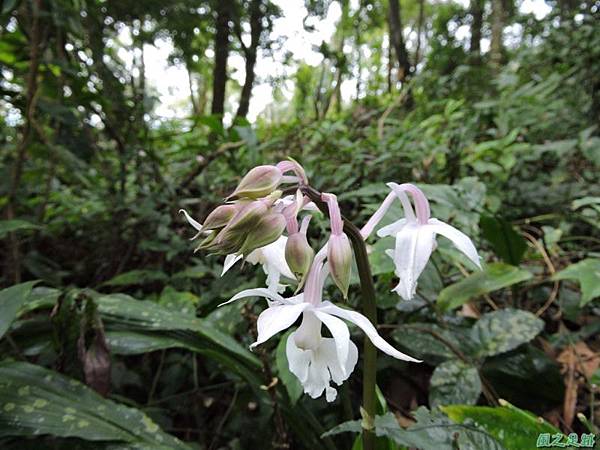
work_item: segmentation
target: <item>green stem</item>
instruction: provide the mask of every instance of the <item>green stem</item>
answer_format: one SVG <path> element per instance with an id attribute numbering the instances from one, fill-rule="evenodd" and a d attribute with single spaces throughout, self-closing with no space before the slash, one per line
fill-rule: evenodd
<path id="1" fill-rule="evenodd" d="M 371 321 L 373 325 L 377 327 L 376 293 L 368 257 L 366 246 L 359 229 L 343 216 L 344 224 L 344 230 L 352 243 L 360 281 L 362 297 L 362 309 L 365 316 Z M 375 348 L 369 339 L 365 337 L 364 344 L 363 367 L 363 409 L 367 416 L 363 423 L 363 450 L 375 450 L 375 435 L 372 429 L 372 421 L 376 414 L 376 366 L 377 354 Z M 310 198 L 324 214 L 328 214 L 328 207 L 321 199 L 321 193 L 310 186 L 301 186 L 302 192 Z"/>

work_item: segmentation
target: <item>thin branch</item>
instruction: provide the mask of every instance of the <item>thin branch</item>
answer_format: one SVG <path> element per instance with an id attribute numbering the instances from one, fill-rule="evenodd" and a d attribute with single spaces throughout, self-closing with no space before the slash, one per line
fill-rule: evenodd
<path id="1" fill-rule="evenodd" d="M 203 158 L 194 169 L 186 176 L 184 180 L 179 186 L 177 190 L 179 192 L 183 191 L 190 186 L 197 176 L 199 176 L 203 171 L 213 160 L 229 151 L 240 147 L 247 142 L 244 140 L 233 142 L 229 142 L 225 143 L 218 147 L 216 151 L 207 156 Z"/>

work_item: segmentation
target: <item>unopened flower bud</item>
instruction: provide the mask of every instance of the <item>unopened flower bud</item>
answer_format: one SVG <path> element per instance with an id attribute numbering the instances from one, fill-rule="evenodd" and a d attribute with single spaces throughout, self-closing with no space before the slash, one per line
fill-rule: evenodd
<path id="1" fill-rule="evenodd" d="M 267 202 L 259 201 L 253 201 L 242 205 L 227 223 L 225 227 L 221 229 L 215 237 L 209 241 L 201 243 L 199 248 L 205 249 L 223 254 L 237 253 L 245 241 L 247 235 L 268 211 Z"/>
<path id="2" fill-rule="evenodd" d="M 206 218 L 203 225 L 203 230 L 210 230 L 217 229 L 225 227 L 228 223 L 234 216 L 243 206 L 242 204 L 228 204 L 219 206 L 212 211 Z"/>
<path id="3" fill-rule="evenodd" d="M 205 249 L 210 247 L 210 246 L 213 242 L 218 234 L 218 231 L 211 231 L 208 236 L 203 239 L 194 251 L 195 252 L 196 252 L 201 249 Z"/>
<path id="4" fill-rule="evenodd" d="M 263 216 L 247 235 L 243 245 L 239 251 L 239 253 L 246 255 L 256 248 L 263 247 L 277 240 L 282 234 L 286 225 L 285 217 L 281 213 L 271 212 Z"/>
<path id="5" fill-rule="evenodd" d="M 288 237 L 285 249 L 285 258 L 290 268 L 298 280 L 302 280 L 310 268 L 314 257 L 314 250 L 310 247 L 305 234 L 298 232 Z"/>
<path id="6" fill-rule="evenodd" d="M 244 205 L 230 220 L 227 224 L 224 230 L 231 232 L 239 232 L 246 233 L 250 231 L 263 216 L 267 213 L 269 208 L 267 203 L 259 200 L 260 201 L 254 201 Z"/>
<path id="7" fill-rule="evenodd" d="M 350 280 L 352 257 L 352 252 L 349 240 L 345 232 L 338 235 L 332 234 L 328 242 L 327 256 L 329 264 L 329 267 L 333 280 L 338 287 L 342 292 L 345 299 L 347 296 Z"/>
<path id="8" fill-rule="evenodd" d="M 266 196 L 275 190 L 281 182 L 283 175 L 282 171 L 274 165 L 261 165 L 252 169 L 244 176 L 235 190 L 229 197 L 247 197 L 256 199 Z"/>
<path id="9" fill-rule="evenodd" d="M 220 231 L 216 237 L 205 249 L 218 254 L 233 254 L 238 253 L 241 248 L 242 247 L 246 237 L 246 233 L 236 233 L 225 228 Z"/>

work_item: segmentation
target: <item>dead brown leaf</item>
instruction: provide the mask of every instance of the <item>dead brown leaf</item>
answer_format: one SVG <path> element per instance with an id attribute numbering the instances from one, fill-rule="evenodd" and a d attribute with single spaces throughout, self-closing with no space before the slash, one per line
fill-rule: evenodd
<path id="1" fill-rule="evenodd" d="M 560 354 L 557 359 L 558 362 L 564 365 L 569 365 L 571 360 L 574 365 L 574 369 L 588 379 L 588 381 L 600 366 L 600 355 L 590 349 L 585 342 L 580 341 L 573 345 L 566 347 Z"/>

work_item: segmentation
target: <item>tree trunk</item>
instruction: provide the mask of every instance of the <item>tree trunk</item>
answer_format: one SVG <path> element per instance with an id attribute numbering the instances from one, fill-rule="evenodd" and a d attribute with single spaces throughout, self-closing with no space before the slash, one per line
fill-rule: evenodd
<path id="1" fill-rule="evenodd" d="M 493 68 L 498 71 L 502 62 L 503 46 L 503 32 L 505 16 L 503 1 L 501 0 L 492 0 L 492 32 L 490 48 L 490 62 Z"/>
<path id="2" fill-rule="evenodd" d="M 481 62 L 480 45 L 482 35 L 483 17 L 483 0 L 471 0 L 470 9 L 470 13 L 472 17 L 471 32 L 470 45 L 469 50 L 471 59 L 474 64 L 478 64 Z"/>
<path id="3" fill-rule="evenodd" d="M 217 2 L 216 10 L 217 12 L 215 42 L 215 58 L 213 70 L 213 91 L 211 109 L 211 114 L 218 115 L 222 118 L 224 110 L 227 76 L 227 63 L 229 52 L 229 42 L 230 30 L 229 23 L 232 15 L 231 0 L 222 0 Z"/>
<path id="4" fill-rule="evenodd" d="M 340 19 L 340 23 L 338 27 L 338 48 L 336 62 L 336 81 L 334 93 L 334 100 L 337 114 L 341 112 L 342 105 L 341 86 L 343 80 L 343 76 L 346 71 L 347 65 L 347 61 L 344 52 L 344 48 L 346 37 L 346 31 L 348 27 L 349 17 L 349 0 L 340 0 L 342 10 L 342 14 Z"/>
<path id="5" fill-rule="evenodd" d="M 392 92 L 392 74 L 394 65 L 393 56 L 393 49 L 391 41 L 388 44 L 388 52 L 387 57 L 388 55 L 387 74 L 387 92 L 390 93 Z"/>
<path id="6" fill-rule="evenodd" d="M 27 12 L 31 14 L 31 25 L 29 41 L 29 65 L 26 79 L 25 106 L 23 111 L 24 121 L 21 138 L 16 150 L 16 158 L 13 165 L 6 206 L 5 216 L 6 220 L 13 220 L 17 215 L 18 191 L 26 159 L 26 154 L 34 132 L 34 124 L 36 109 L 40 59 L 43 52 L 42 35 L 40 20 L 42 13 L 42 0 L 34 0 Z M 19 240 L 15 232 L 9 233 L 10 253 L 5 262 L 7 279 L 9 275 L 15 284 L 21 282 L 21 254 Z"/>
<path id="7" fill-rule="evenodd" d="M 245 118 L 248 113 L 252 89 L 255 78 L 255 67 L 257 56 L 257 50 L 260 42 L 260 38 L 263 30 L 262 19 L 262 14 L 260 8 L 263 0 L 253 0 L 250 7 L 251 42 L 249 47 L 245 47 L 240 38 L 240 43 L 244 49 L 245 57 L 245 79 L 242 89 L 240 101 L 236 115 L 236 119 Z"/>
<path id="8" fill-rule="evenodd" d="M 425 0 L 419 0 L 419 12 L 417 30 L 417 39 L 415 55 L 414 64 L 415 70 L 420 61 L 421 53 L 422 32 L 424 21 L 424 12 Z"/>
<path id="9" fill-rule="evenodd" d="M 400 4 L 398 0 L 389 0 L 388 18 L 390 41 L 394 48 L 399 65 L 398 81 L 404 82 L 410 75 L 411 67 L 403 36 L 403 30 L 401 18 Z"/>
<path id="10" fill-rule="evenodd" d="M 191 70 L 189 64 L 186 66 L 186 70 L 188 77 L 188 85 L 190 93 L 190 100 L 192 108 L 192 112 L 195 117 L 199 114 L 198 110 L 198 106 L 195 98 L 194 91 L 193 80 Z"/>
<path id="11" fill-rule="evenodd" d="M 355 28 L 355 40 L 357 48 L 357 57 L 356 64 L 357 68 L 356 85 L 356 100 L 359 100 L 360 96 L 361 86 L 362 64 L 362 54 L 361 47 L 360 30 L 357 25 Z"/>

